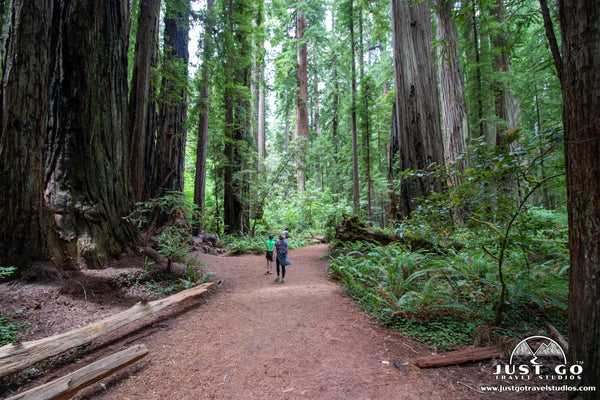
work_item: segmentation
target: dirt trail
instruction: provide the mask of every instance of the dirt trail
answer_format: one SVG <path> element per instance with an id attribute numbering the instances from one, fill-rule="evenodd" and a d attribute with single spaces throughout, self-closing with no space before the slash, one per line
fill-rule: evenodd
<path id="1" fill-rule="evenodd" d="M 273 275 L 265 275 L 265 256 L 220 257 L 201 254 L 197 255 L 215 272 L 215 279 L 222 281 L 220 289 L 208 297 L 205 303 L 167 321 L 169 327 L 137 341 L 146 344 L 150 352 L 146 358 L 117 377 L 83 391 L 78 398 L 120 399 L 321 399 L 457 399 L 488 398 L 471 389 L 476 386 L 481 367 L 474 366 L 466 370 L 444 369 L 420 370 L 410 362 L 415 358 L 429 353 L 426 346 L 379 326 L 358 308 L 354 301 L 342 294 L 340 286 L 327 277 L 327 260 L 321 258 L 327 251 L 326 245 L 315 245 L 289 252 L 293 265 L 288 267 L 285 283 L 274 282 Z M 393 361 L 408 362 L 404 372 L 393 366 Z M 465 373 L 473 378 L 464 381 Z"/>

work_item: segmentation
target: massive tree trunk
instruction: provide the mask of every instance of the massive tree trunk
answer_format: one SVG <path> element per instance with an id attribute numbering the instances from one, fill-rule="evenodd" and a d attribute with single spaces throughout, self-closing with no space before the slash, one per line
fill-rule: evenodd
<path id="1" fill-rule="evenodd" d="M 399 171 L 410 170 L 425 170 L 433 164 L 443 164 L 444 160 L 438 94 L 435 65 L 435 59 L 431 45 L 433 36 L 428 3 L 416 3 L 410 7 L 408 2 L 391 0 L 395 79 L 396 85 L 396 115 L 398 123 L 397 131 L 399 147 L 398 165 Z M 413 199 L 441 189 L 441 182 L 426 176 L 405 178 L 401 183 L 400 202 L 398 206 L 399 217 L 408 217 L 414 208 Z"/>
<path id="2" fill-rule="evenodd" d="M 163 75 L 160 97 L 159 122 L 154 160 L 155 169 L 152 196 L 160 196 L 166 191 L 183 191 L 184 179 L 185 146 L 187 134 L 187 107 L 188 69 L 189 55 L 188 51 L 189 35 L 189 21 L 190 5 L 189 0 L 179 0 L 168 3 L 165 17 Z"/>
<path id="3" fill-rule="evenodd" d="M 138 30 L 136 38 L 133 72 L 131 82 L 131 89 L 128 114 L 130 133 L 130 145 L 129 156 L 131 168 L 131 180 L 134 197 L 136 201 L 145 201 L 146 163 L 147 133 L 150 109 L 148 105 L 151 100 L 150 94 L 151 84 L 152 62 L 156 50 L 158 35 L 158 14 L 160 7 L 160 0 L 141 0 L 138 21 Z"/>
<path id="4" fill-rule="evenodd" d="M 54 69 L 48 134 L 46 140 L 47 156 L 46 160 L 45 193 L 47 204 L 53 214 L 57 232 L 61 239 L 61 250 L 66 256 L 76 258 L 90 267 L 103 267 L 110 257 L 117 255 L 135 240 L 134 228 L 122 219 L 132 211 L 133 201 L 127 159 L 129 148 L 127 137 L 127 58 L 129 14 L 128 1 L 85 1 L 62 3 L 60 24 L 55 27 L 58 31 L 55 53 L 57 57 Z"/>
<path id="5" fill-rule="evenodd" d="M 296 23 L 296 38 L 298 42 L 297 59 L 297 81 L 296 104 L 296 148 L 297 158 L 296 167 L 298 191 L 303 192 L 306 188 L 305 151 L 308 145 L 309 135 L 308 100 L 308 79 L 307 56 L 307 44 L 303 42 L 304 32 L 306 28 L 306 16 L 303 7 L 304 0 L 297 0 L 298 5 Z"/>
<path id="6" fill-rule="evenodd" d="M 209 100 L 210 86 L 210 64 L 213 50 L 211 34 L 213 30 L 214 22 L 214 0 L 208 0 L 206 8 L 206 16 L 204 28 L 204 34 L 201 78 L 199 87 L 198 124 L 194 192 L 194 202 L 198 207 L 199 213 L 204 217 L 205 209 L 206 177 L 206 169 L 210 104 Z M 202 228 L 202 223 L 199 221 L 198 230 Z"/>
<path id="7" fill-rule="evenodd" d="M 43 205 L 44 165 L 44 139 L 49 101 L 52 56 L 51 47 L 54 9 L 53 2 L 40 2 L 36 0 L 12 1 L 7 18 L 8 22 L 2 55 L 3 62 L 0 113 L 0 214 L 3 220 L 0 226 L 0 266 L 26 266 L 34 260 L 52 256 L 47 244 L 53 234 L 48 229 L 52 222 Z"/>
<path id="8" fill-rule="evenodd" d="M 452 21 L 452 11 L 455 4 L 454 0 L 435 0 L 435 14 L 437 30 L 437 37 L 438 71 L 440 83 L 440 94 L 441 98 L 445 161 L 447 165 L 457 164 L 459 171 L 463 172 L 465 166 L 463 161 L 457 162 L 458 156 L 463 153 L 465 140 L 469 138 L 469 130 L 463 80 L 460 70 L 460 62 L 458 50 L 458 34 L 455 26 Z M 455 186 L 460 182 L 458 175 L 450 176 L 451 185 Z"/>
<path id="9" fill-rule="evenodd" d="M 569 362 L 583 366 L 581 381 L 572 382 L 578 386 L 594 386 L 600 389 L 600 291 L 600 247 L 597 242 L 600 234 L 600 179 L 600 86 L 600 3 L 595 0 L 559 0 L 560 20 L 563 47 L 562 76 L 564 138 L 569 228 L 570 270 L 568 314 L 569 324 Z M 597 399 L 597 392 L 569 392 L 571 398 Z"/>

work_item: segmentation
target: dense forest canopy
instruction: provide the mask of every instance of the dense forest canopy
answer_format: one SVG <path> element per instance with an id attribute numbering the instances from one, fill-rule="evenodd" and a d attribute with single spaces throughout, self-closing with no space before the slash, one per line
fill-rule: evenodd
<path id="1" fill-rule="evenodd" d="M 571 283 L 571 337 L 575 342 L 575 359 L 599 366 L 598 327 L 577 344 L 582 321 L 600 319 L 585 307 L 596 304 L 598 259 L 597 148 L 599 134 L 600 5 L 594 0 L 501 0 L 412 2 L 396 0 L 161 0 L 50 2 L 13 0 L 2 2 L 2 94 L 0 98 L 0 210 L 4 218 L 0 231 L 0 266 L 24 269 L 40 259 L 100 268 L 123 252 L 141 246 L 139 227 L 131 217 L 138 204 L 180 194 L 196 207 L 187 215 L 162 209 L 150 221 L 160 226 L 193 216 L 193 231 L 240 235 L 274 232 L 286 225 L 294 232 L 333 234 L 345 214 L 356 214 L 368 224 L 404 236 L 416 231 L 433 241 L 462 232 L 489 232 L 489 242 L 479 244 L 499 271 L 497 323 L 501 323 L 506 295 L 511 290 L 503 275 L 507 260 L 518 253 L 524 257 L 527 269 L 537 260 L 528 251 L 540 231 L 564 247 L 568 216 Z M 572 277 L 592 285 L 581 289 Z"/>

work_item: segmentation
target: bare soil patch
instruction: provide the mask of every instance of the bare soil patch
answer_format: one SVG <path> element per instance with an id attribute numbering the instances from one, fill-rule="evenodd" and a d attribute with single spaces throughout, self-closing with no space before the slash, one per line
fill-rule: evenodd
<path id="1" fill-rule="evenodd" d="M 214 280 L 220 282 L 218 290 L 193 304 L 188 304 L 128 328 L 127 334 L 92 345 L 47 367 L 45 373 L 33 377 L 31 383 L 22 382 L 19 388 L 5 386 L 0 393 L 5 396 L 45 382 L 133 344 L 145 343 L 150 352 L 147 357 L 124 370 L 80 392 L 78 399 L 427 399 L 548 399 L 565 397 L 558 393 L 491 394 L 480 392 L 479 387 L 485 384 L 498 385 L 492 375 L 493 361 L 431 369 L 420 369 L 412 364 L 415 359 L 432 353 L 426 345 L 379 325 L 359 309 L 354 300 L 344 295 L 340 286 L 328 278 L 325 244 L 290 251 L 292 266 L 287 267 L 285 283 L 275 282 L 272 275 L 266 275 L 265 256 L 250 255 L 227 257 L 198 253 L 198 257 L 215 272 Z M 52 285 L 14 283 L 0 285 L 0 297 L 4 312 L 22 309 L 22 315 L 32 326 L 24 340 L 47 336 L 87 324 L 128 308 L 147 294 L 134 288 L 125 290 L 114 285 L 115 275 L 135 268 L 121 266 L 107 270 L 78 273 Z"/>

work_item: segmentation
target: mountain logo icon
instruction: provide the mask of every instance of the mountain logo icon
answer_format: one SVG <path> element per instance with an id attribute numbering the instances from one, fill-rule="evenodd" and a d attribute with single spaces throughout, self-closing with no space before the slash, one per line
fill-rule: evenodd
<path id="1" fill-rule="evenodd" d="M 521 341 L 513 350 L 510 360 L 510 364 L 520 364 L 524 363 L 534 365 L 542 365 L 554 364 L 557 362 L 561 364 L 566 364 L 566 357 L 564 351 L 557 342 L 550 338 L 543 336 L 531 336 Z"/>

